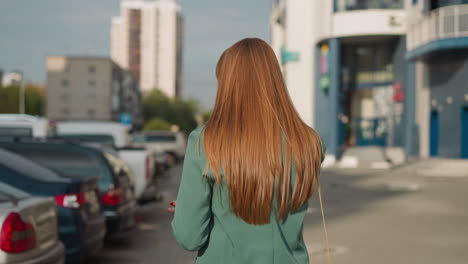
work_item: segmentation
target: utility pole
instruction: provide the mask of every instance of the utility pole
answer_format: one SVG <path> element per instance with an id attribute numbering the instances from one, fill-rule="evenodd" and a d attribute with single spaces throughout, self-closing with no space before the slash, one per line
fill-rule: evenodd
<path id="1" fill-rule="evenodd" d="M 25 88 L 24 79 L 24 75 L 25 74 L 21 73 L 21 79 L 19 95 L 19 112 L 20 114 L 24 114 L 25 112 Z"/>

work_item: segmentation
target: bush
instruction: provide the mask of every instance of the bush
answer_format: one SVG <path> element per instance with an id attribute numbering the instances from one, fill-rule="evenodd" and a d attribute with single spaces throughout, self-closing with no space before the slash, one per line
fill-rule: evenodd
<path id="1" fill-rule="evenodd" d="M 178 126 L 183 132 L 189 132 L 196 128 L 198 124 L 195 119 L 195 115 L 198 109 L 198 102 L 191 100 L 184 100 L 180 98 L 170 98 L 161 91 L 157 89 L 155 89 L 144 95 L 143 99 L 144 115 L 145 120 L 151 120 L 158 118 L 167 122 Z"/>
<path id="2" fill-rule="evenodd" d="M 160 118 L 153 118 L 145 124 L 144 129 L 145 131 L 158 130 L 162 130 L 169 131 L 171 128 L 171 124 L 165 120 Z"/>

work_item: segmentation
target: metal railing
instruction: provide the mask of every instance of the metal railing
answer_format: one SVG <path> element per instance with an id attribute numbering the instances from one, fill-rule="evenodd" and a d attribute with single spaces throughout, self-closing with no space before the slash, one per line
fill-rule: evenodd
<path id="1" fill-rule="evenodd" d="M 409 21 L 407 33 L 407 44 L 408 50 L 411 50 L 435 40 L 460 37 L 468 37 L 468 4 L 457 5 L 439 8 L 434 10 L 427 16 L 421 16 Z"/>
<path id="2" fill-rule="evenodd" d="M 335 0 L 335 12 L 343 12 L 356 10 L 379 9 L 403 9 L 403 0 Z"/>

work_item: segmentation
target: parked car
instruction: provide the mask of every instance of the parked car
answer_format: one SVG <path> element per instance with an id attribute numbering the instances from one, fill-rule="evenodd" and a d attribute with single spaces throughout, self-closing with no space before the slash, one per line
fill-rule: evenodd
<path id="1" fill-rule="evenodd" d="M 155 151 L 164 152 L 170 155 L 174 162 L 180 161 L 184 156 L 186 148 L 186 139 L 182 132 L 160 131 L 149 131 L 147 132 L 142 132 L 134 134 L 132 141 L 134 146 L 145 147 L 150 150 Z"/>
<path id="2" fill-rule="evenodd" d="M 134 191 L 134 184 L 132 180 L 134 176 L 133 172 L 122 159 L 105 152 L 100 153 L 104 158 L 110 171 L 115 179 L 114 188 L 107 191 L 101 198 L 102 204 L 107 220 L 107 227 L 110 236 L 115 236 L 122 235 L 136 227 L 136 221 L 137 203 Z"/>
<path id="3" fill-rule="evenodd" d="M 129 174 L 128 170 L 122 165 L 123 161 L 115 157 L 108 153 L 92 147 L 70 144 L 60 140 L 50 140 L 46 142 L 26 142 L 0 143 L 0 146 L 23 156 L 41 165 L 68 177 L 88 177 L 91 175 L 97 178 L 100 203 L 107 221 L 108 234 L 112 236 L 119 235 L 128 231 L 136 226 L 136 217 L 137 205 L 133 186 L 131 180 L 133 176 Z"/>
<path id="4" fill-rule="evenodd" d="M 63 137 L 72 138 L 80 138 L 89 142 L 96 142 L 109 144 L 117 148 L 121 148 L 129 146 L 130 142 L 129 130 L 128 126 L 122 124 L 117 122 L 101 121 L 61 121 L 56 123 L 57 130 L 57 134 Z"/>
<path id="5" fill-rule="evenodd" d="M 134 173 L 135 175 L 135 192 L 136 196 L 140 201 L 151 200 L 155 198 L 157 194 L 156 192 L 156 188 L 153 181 L 155 173 L 154 159 L 152 154 L 148 152 L 145 148 L 125 147 L 127 148 L 120 148 L 118 151 L 120 158 L 125 161 Z"/>
<path id="6" fill-rule="evenodd" d="M 58 240 L 57 229 L 57 215 L 54 203 L 52 199 L 34 197 L 7 184 L 0 182 L 0 224 L 1 228 L 0 235 L 0 264 L 19 264 L 23 263 L 34 264 L 64 264 L 65 252 L 63 244 Z"/>
<path id="7" fill-rule="evenodd" d="M 51 121 L 46 118 L 22 114 L 0 114 L 0 137 L 8 136 L 23 137 L 27 137 L 44 138 L 55 135 L 55 123 Z"/>
<path id="8" fill-rule="evenodd" d="M 82 262 L 86 257 L 95 253 L 102 247 L 106 230 L 105 225 L 105 220 L 97 196 L 97 178 L 92 174 L 85 176 L 70 174 L 63 174 L 57 173 L 19 155 L 11 152 L 4 149 L 0 149 L 0 181 L 4 182 L 33 195 L 45 197 L 53 197 L 57 206 L 59 239 L 65 244 L 67 261 Z M 84 164 L 87 160 L 76 156 L 75 159 L 64 159 L 57 161 L 57 165 L 73 164 L 77 166 Z M 47 152 L 40 152 L 42 156 L 47 156 Z M 32 153 L 40 153 L 33 149 Z"/>
<path id="9" fill-rule="evenodd" d="M 154 160 L 158 155 L 153 151 L 138 147 L 136 148 L 129 146 L 130 142 L 129 132 L 127 126 L 114 122 L 88 121 L 66 121 L 57 123 L 57 133 L 59 137 L 79 142 L 96 143 L 113 147 L 118 151 L 118 156 L 125 161 L 135 174 L 135 194 L 138 200 L 147 200 L 156 197 L 156 190 L 153 182 L 153 178 L 155 174 L 155 164 Z"/>

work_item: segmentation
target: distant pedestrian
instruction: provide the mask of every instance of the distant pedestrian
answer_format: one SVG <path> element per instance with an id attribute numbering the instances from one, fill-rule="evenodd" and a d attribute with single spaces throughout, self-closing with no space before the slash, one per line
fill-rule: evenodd
<path id="1" fill-rule="evenodd" d="M 239 41 L 223 53 L 216 67 L 218 86 L 216 101 L 212 115 L 206 126 L 198 128 L 190 134 L 183 167 L 183 173 L 177 199 L 170 211 L 175 213 L 172 225 L 174 235 L 178 243 L 187 250 L 199 252 L 195 263 L 218 264 L 287 264 L 291 263 L 308 264 L 309 259 L 302 233 L 304 219 L 308 206 L 308 200 L 313 194 L 318 184 L 319 173 L 325 150 L 319 135 L 302 121 L 295 109 L 288 94 L 276 56 L 270 46 L 262 40 L 249 38 Z"/>

